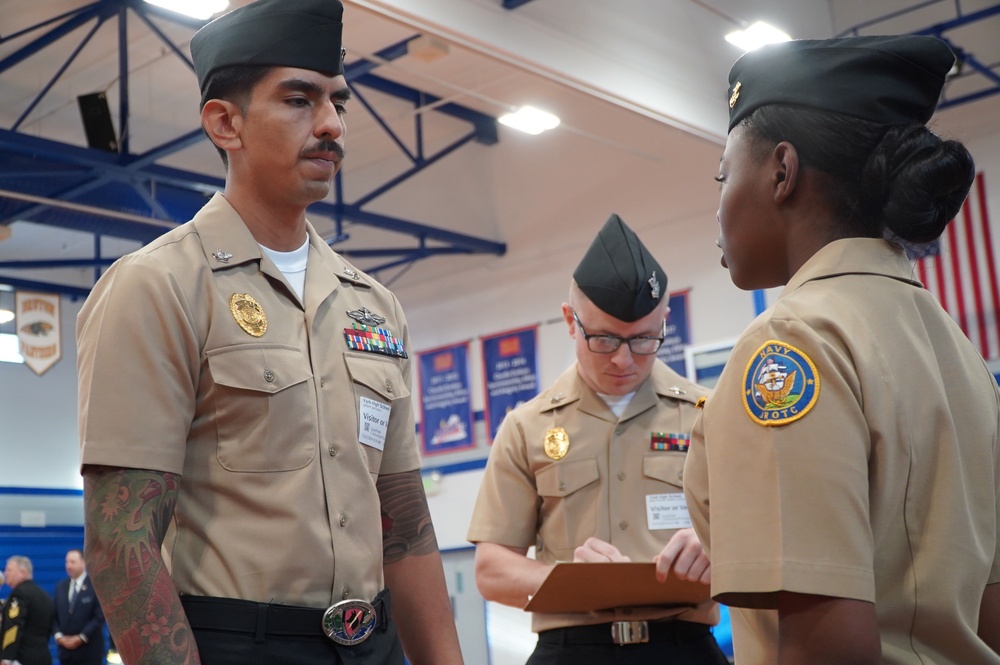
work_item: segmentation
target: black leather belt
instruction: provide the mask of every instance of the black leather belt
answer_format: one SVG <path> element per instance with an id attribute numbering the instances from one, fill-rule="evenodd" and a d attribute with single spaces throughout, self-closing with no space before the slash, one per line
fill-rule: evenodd
<path id="1" fill-rule="evenodd" d="M 670 642 L 681 644 L 706 638 L 710 635 L 711 627 L 706 624 L 676 620 L 650 622 L 640 621 L 617 622 L 551 629 L 539 633 L 539 642 L 562 645 L 579 644 L 614 644 L 623 645 L 650 642 Z"/>
<path id="2" fill-rule="evenodd" d="M 388 622 L 390 611 L 388 590 L 382 590 L 371 604 L 364 601 L 351 600 L 336 604 L 328 608 L 312 608 L 215 597 L 182 595 L 180 599 L 192 629 L 238 633 L 255 636 L 255 642 L 262 643 L 266 637 L 307 637 L 328 638 L 342 645 L 357 644 L 366 640 L 374 629 L 384 627 Z"/>

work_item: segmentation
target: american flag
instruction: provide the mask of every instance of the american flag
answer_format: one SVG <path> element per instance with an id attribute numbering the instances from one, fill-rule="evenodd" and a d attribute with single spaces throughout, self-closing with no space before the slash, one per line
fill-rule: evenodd
<path id="1" fill-rule="evenodd" d="M 986 189 L 983 174 L 978 173 L 971 191 L 958 216 L 948 226 L 941 238 L 930 246 L 924 255 L 916 261 L 917 277 L 936 297 L 986 359 L 1000 358 L 1000 288 L 997 275 L 998 271 L 997 256 L 994 251 L 987 205 Z"/>

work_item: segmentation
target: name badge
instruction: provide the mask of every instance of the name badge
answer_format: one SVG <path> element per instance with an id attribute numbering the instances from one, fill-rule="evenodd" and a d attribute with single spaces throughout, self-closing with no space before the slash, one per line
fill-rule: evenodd
<path id="1" fill-rule="evenodd" d="M 657 530 L 691 528 L 692 524 L 683 493 L 662 494 L 646 495 L 647 525 L 650 531 Z"/>
<path id="2" fill-rule="evenodd" d="M 359 410 L 359 430 L 358 439 L 360 443 L 382 450 L 384 448 L 391 405 L 361 396 Z"/>

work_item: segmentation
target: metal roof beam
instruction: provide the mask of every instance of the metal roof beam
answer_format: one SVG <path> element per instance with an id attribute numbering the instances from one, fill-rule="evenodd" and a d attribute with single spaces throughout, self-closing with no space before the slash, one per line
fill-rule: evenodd
<path id="1" fill-rule="evenodd" d="M 73 299 L 85 299 L 89 294 L 92 289 L 49 282 L 29 280 L 4 275 L 0 275 L 0 283 L 9 285 L 17 289 L 38 291 L 56 293 L 70 297 Z"/>
<path id="2" fill-rule="evenodd" d="M 98 2 L 82 8 L 77 12 L 68 13 L 62 16 L 70 16 L 67 20 L 0 61 L 0 74 L 43 49 L 54 43 L 87 22 L 96 18 L 100 21 L 106 20 L 108 16 L 103 2 Z M 0 44 L 45 26 L 54 21 L 47 21 L 4 38 L 0 38 Z"/>
<path id="3" fill-rule="evenodd" d="M 440 98 L 371 73 L 367 73 L 353 79 L 353 83 L 365 86 L 410 102 L 417 108 L 434 105 L 442 101 Z M 493 117 L 454 103 L 449 102 L 434 106 L 435 111 L 460 119 L 473 125 L 477 131 L 476 140 L 486 145 L 496 144 L 499 140 L 497 120 Z"/>

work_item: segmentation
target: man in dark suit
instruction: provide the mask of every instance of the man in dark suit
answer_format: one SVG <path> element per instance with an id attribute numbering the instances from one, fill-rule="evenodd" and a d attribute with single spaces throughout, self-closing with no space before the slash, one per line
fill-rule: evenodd
<path id="1" fill-rule="evenodd" d="M 72 549 L 66 553 L 65 566 L 68 578 L 57 584 L 54 597 L 55 613 L 54 634 L 58 649 L 60 665 L 103 665 L 105 656 L 104 629 L 105 618 L 94 590 L 88 579 L 82 550 Z"/>
<path id="2" fill-rule="evenodd" d="M 10 665 L 15 661 L 23 665 L 51 665 L 52 660 L 49 648 L 49 638 L 51 634 L 53 618 L 52 598 L 32 580 L 33 568 L 30 558 L 15 555 L 7 560 L 5 574 L 7 584 L 13 590 L 3 608 L 0 630 L 0 665 Z"/>

